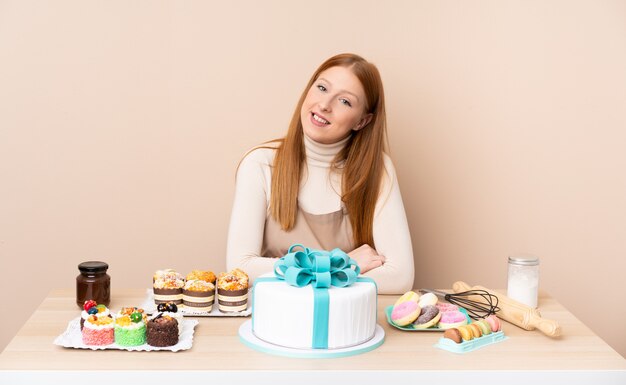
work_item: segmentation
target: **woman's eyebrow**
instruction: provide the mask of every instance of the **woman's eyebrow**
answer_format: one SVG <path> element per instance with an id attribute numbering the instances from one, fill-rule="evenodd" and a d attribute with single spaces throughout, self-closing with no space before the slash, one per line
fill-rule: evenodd
<path id="1" fill-rule="evenodd" d="M 352 95 L 358 102 L 359 100 L 359 99 L 357 95 L 349 91 L 345 90 L 338 90 L 341 92 L 346 93 Z M 332 83 L 326 79 L 321 77 L 317 79 L 320 80 L 321 80 L 331 85 L 332 85 Z"/>

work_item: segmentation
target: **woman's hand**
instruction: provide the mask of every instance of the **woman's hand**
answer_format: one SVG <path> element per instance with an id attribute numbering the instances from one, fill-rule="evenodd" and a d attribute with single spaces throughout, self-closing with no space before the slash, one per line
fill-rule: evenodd
<path id="1" fill-rule="evenodd" d="M 361 270 L 361 273 L 364 273 L 368 271 L 379 267 L 383 265 L 385 261 L 385 257 L 383 255 L 379 255 L 375 249 L 366 244 L 364 244 L 347 254 L 357 262 Z"/>

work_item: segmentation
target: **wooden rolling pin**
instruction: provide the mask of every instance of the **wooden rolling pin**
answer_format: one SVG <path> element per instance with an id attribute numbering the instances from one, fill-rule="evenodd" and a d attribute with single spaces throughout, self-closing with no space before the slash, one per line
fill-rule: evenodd
<path id="1" fill-rule="evenodd" d="M 560 335 L 561 329 L 559 325 L 556 321 L 552 320 L 542 319 L 538 310 L 521 303 L 506 296 L 481 286 L 476 286 L 470 287 L 466 282 L 458 281 L 453 284 L 453 292 L 458 293 L 470 290 L 484 290 L 493 295 L 498 296 L 498 306 L 500 310 L 496 312 L 497 316 L 509 322 L 526 330 L 533 330 L 536 328 L 540 330 L 545 334 L 551 337 L 556 337 Z M 467 298 L 481 303 L 485 303 L 484 299 L 477 295 L 472 295 Z"/>

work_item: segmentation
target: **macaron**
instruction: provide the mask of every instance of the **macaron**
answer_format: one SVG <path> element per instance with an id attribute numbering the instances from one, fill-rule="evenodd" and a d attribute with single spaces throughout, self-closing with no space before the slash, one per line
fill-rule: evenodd
<path id="1" fill-rule="evenodd" d="M 439 310 L 436 306 L 432 305 L 428 305 L 422 308 L 419 316 L 413 324 L 415 329 L 426 329 L 431 327 L 437 324 L 441 318 L 441 314 Z"/>
<path id="2" fill-rule="evenodd" d="M 473 339 L 473 334 L 469 325 L 462 325 L 457 328 L 461 334 L 463 341 L 469 341 Z"/>
<path id="3" fill-rule="evenodd" d="M 441 318 L 438 325 L 440 329 L 444 329 L 455 328 L 467 324 L 467 319 L 465 314 L 457 310 L 449 311 L 441 313 Z"/>
<path id="4" fill-rule="evenodd" d="M 475 338 L 479 338 L 482 336 L 482 332 L 480 328 L 476 324 L 472 323 L 468 325 L 471 330 L 474 337 Z"/>
<path id="5" fill-rule="evenodd" d="M 394 307 L 404 302 L 410 301 L 413 302 L 418 303 L 420 296 L 417 292 L 409 291 L 405 293 L 395 302 Z"/>
<path id="6" fill-rule="evenodd" d="M 446 338 L 450 339 L 456 343 L 458 344 L 462 342 L 462 339 L 460 331 L 456 328 L 450 328 L 452 329 L 448 329 L 444 332 L 443 337 Z"/>
<path id="7" fill-rule="evenodd" d="M 490 326 L 491 330 L 494 332 L 501 330 L 501 323 L 497 316 L 493 314 L 489 315 L 485 320 Z"/>
<path id="8" fill-rule="evenodd" d="M 407 301 L 401 303 L 393 308 L 391 316 L 392 322 L 398 326 L 405 326 L 410 324 L 415 321 L 418 317 L 420 313 L 421 309 L 416 302 L 411 301 Z"/>
<path id="9" fill-rule="evenodd" d="M 438 300 L 437 296 L 433 293 L 428 292 L 428 293 L 423 294 L 419 299 L 418 305 L 422 308 L 429 305 L 436 305 L 438 301 Z"/>
<path id="10" fill-rule="evenodd" d="M 488 335 L 492 333 L 491 328 L 488 322 L 483 319 L 482 319 L 472 323 L 476 325 L 480 328 L 483 335 Z"/>

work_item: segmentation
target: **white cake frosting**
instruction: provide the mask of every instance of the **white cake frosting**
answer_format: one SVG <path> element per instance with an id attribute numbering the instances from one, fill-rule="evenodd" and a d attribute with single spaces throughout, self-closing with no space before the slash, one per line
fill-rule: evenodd
<path id="1" fill-rule="evenodd" d="M 110 312 L 108 308 L 107 308 L 102 312 L 101 312 L 93 314 L 99 317 L 105 317 L 110 315 Z M 87 320 L 91 314 L 90 315 L 87 311 L 83 310 L 81 313 L 81 316 L 83 320 Z"/>
<path id="2" fill-rule="evenodd" d="M 84 324 L 84 328 L 96 330 L 111 329 L 113 329 L 115 325 L 116 324 L 112 321 L 106 324 L 102 324 L 100 325 L 94 324 L 87 320 Z"/>
<path id="3" fill-rule="evenodd" d="M 253 296 L 252 330 L 255 336 L 264 341 L 281 346 L 299 349 L 312 349 L 313 329 L 314 298 L 313 287 L 310 285 L 300 288 L 292 286 L 283 281 L 270 282 L 260 281 L 254 283 Z M 335 349 L 344 348 L 361 344 L 373 338 L 375 333 L 377 310 L 377 292 L 376 285 L 372 282 L 356 282 L 349 286 L 342 288 L 332 287 L 328 288 L 329 300 L 328 341 L 328 349 Z"/>

